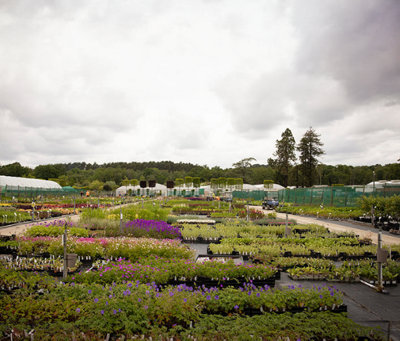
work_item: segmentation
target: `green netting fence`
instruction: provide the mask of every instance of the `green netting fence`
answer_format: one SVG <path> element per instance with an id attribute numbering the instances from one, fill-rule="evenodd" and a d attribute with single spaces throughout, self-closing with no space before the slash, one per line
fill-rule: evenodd
<path id="1" fill-rule="evenodd" d="M 400 186 L 385 186 L 382 188 L 378 188 L 373 191 L 369 188 L 363 187 L 333 187 L 311 188 L 282 189 L 278 193 L 278 200 L 281 202 L 293 203 L 301 205 L 319 205 L 343 207 L 352 207 L 357 206 L 358 199 L 359 199 L 363 196 L 382 196 L 386 197 L 394 195 L 400 195 Z"/>
<path id="2" fill-rule="evenodd" d="M 74 195 L 80 192 L 71 187 L 66 189 L 60 188 L 61 189 L 46 188 L 34 187 L 12 186 L 8 186 L 0 187 L 0 198 L 13 198 L 11 197 L 20 198 L 35 198 L 39 196 L 47 197 L 50 196 L 61 196 Z"/>
<path id="3" fill-rule="evenodd" d="M 355 187 L 328 187 L 306 188 L 284 189 L 277 191 L 266 191 L 262 190 L 254 191 L 233 191 L 231 197 L 241 199 L 262 200 L 266 198 L 271 198 L 276 199 L 280 202 L 292 203 L 300 205 L 318 205 L 344 207 L 352 207 L 357 206 L 357 200 L 363 196 L 385 196 L 400 195 L 400 185 L 389 185 L 382 188 L 371 189 L 363 186 Z"/>
<path id="4" fill-rule="evenodd" d="M 276 192 L 271 192 L 260 190 L 256 190 L 258 191 L 233 191 L 232 194 L 232 198 L 243 199 L 258 200 L 262 200 L 267 197 L 270 198 L 277 198 L 279 194 L 275 191 Z"/>

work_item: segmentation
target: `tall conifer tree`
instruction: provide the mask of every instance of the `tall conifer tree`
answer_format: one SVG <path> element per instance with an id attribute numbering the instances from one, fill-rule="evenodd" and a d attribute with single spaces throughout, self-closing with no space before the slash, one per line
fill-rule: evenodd
<path id="1" fill-rule="evenodd" d="M 300 154 L 299 158 L 303 177 L 303 186 L 310 187 L 314 184 L 314 180 L 316 171 L 316 167 L 318 164 L 318 157 L 324 154 L 324 150 L 321 148 L 323 144 L 320 140 L 320 134 L 319 136 L 311 126 L 306 132 L 298 144 L 297 149 Z"/>
<path id="2" fill-rule="evenodd" d="M 296 160 L 295 150 L 296 148 L 295 144 L 295 140 L 291 131 L 288 127 L 281 135 L 281 139 L 276 141 L 276 150 L 274 154 L 275 159 L 269 159 L 268 162 L 276 171 L 276 181 L 283 186 L 288 187 L 289 171 L 292 166 L 292 162 Z"/>

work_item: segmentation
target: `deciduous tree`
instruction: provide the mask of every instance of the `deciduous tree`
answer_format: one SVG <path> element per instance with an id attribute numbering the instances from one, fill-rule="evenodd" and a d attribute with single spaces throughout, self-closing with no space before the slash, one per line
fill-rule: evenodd
<path id="1" fill-rule="evenodd" d="M 247 170 L 250 166 L 251 168 L 251 162 L 256 161 L 256 159 L 252 157 L 249 157 L 232 164 L 232 167 L 237 169 L 241 171 L 240 172 L 244 180 L 246 181 L 246 176 Z"/>

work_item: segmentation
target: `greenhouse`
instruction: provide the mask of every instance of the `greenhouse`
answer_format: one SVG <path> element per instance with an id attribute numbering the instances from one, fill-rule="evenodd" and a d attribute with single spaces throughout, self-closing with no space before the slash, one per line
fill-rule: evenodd
<path id="1" fill-rule="evenodd" d="M 38 179 L 27 178 L 6 176 L 0 175 L 0 195 L 7 196 L 17 196 L 21 195 L 26 196 L 33 196 L 51 194 L 62 194 L 63 192 L 62 187 L 57 183 L 53 181 Z"/>
<path id="2" fill-rule="evenodd" d="M 148 187 L 142 188 L 138 185 L 134 186 L 130 185 L 126 186 L 122 186 L 116 189 L 116 196 L 126 196 L 124 195 L 133 196 L 153 196 L 157 195 L 168 196 L 181 196 L 185 197 L 194 196 L 204 195 L 204 188 L 184 187 L 176 187 L 172 189 L 168 189 L 165 185 L 157 183 L 156 182 L 155 187 Z"/>
<path id="3" fill-rule="evenodd" d="M 126 186 L 122 186 L 116 189 L 116 196 L 135 195 L 148 195 L 153 194 L 166 195 L 167 187 L 164 185 L 156 183 L 155 187 L 150 187 L 142 188 L 138 185 L 134 186 L 130 185 Z"/>

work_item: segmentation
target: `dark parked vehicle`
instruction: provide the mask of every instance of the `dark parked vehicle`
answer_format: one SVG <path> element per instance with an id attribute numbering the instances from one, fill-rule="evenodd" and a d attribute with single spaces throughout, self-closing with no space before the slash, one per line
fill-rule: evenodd
<path id="1" fill-rule="evenodd" d="M 262 208 L 265 209 L 275 209 L 278 205 L 279 207 L 279 201 L 278 201 L 274 199 L 265 199 L 262 203 Z"/>

